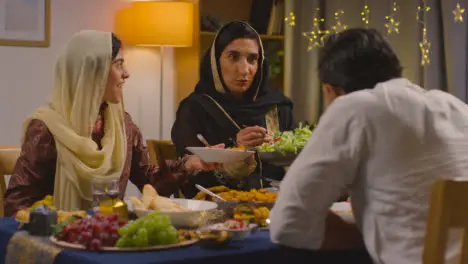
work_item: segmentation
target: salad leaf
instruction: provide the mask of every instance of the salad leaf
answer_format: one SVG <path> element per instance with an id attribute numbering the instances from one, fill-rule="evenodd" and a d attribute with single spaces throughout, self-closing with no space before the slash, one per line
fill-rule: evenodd
<path id="1" fill-rule="evenodd" d="M 279 152 L 285 155 L 288 153 L 294 153 L 296 154 L 302 150 L 312 134 L 312 130 L 310 126 L 300 123 L 298 127 L 294 131 L 275 132 L 273 136 L 275 139 L 273 143 L 266 143 L 258 147 L 257 150 L 260 152 Z"/>
<path id="2" fill-rule="evenodd" d="M 55 236 L 63 232 L 64 227 L 72 223 L 76 220 L 83 218 L 78 216 L 72 215 L 68 220 L 62 221 L 62 222 L 57 224 L 53 226 L 53 230 L 52 234 Z"/>

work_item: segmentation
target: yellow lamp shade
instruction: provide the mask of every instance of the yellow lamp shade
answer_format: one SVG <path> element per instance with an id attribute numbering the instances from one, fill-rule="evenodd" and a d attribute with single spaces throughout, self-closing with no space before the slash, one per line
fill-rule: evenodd
<path id="1" fill-rule="evenodd" d="M 130 7 L 119 10 L 116 14 L 115 19 L 115 27 L 114 31 L 126 46 L 128 43 L 130 46 L 129 39 L 131 38 L 132 32 L 132 12 L 131 7 Z"/>
<path id="2" fill-rule="evenodd" d="M 118 12 L 116 16 L 116 32 L 125 43 L 138 46 L 163 46 L 186 47 L 192 46 L 194 34 L 194 4 L 187 2 L 155 1 L 143 1 L 141 2 L 133 2 L 131 6 Z"/>

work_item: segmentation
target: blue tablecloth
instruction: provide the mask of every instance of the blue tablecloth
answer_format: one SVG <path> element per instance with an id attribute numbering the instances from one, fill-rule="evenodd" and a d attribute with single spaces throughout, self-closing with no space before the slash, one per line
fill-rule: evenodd
<path id="1" fill-rule="evenodd" d="M 270 262 L 279 263 L 324 263 L 328 264 L 335 263 L 371 263 L 365 250 L 359 251 L 335 252 L 314 252 L 280 247 L 271 243 L 268 232 L 262 231 L 255 234 L 243 241 L 234 242 L 228 247 L 220 249 L 205 249 L 195 245 L 189 247 L 160 251 L 130 253 L 128 252 L 108 253 L 86 252 L 67 249 L 63 249 L 57 256 L 54 263 L 59 264 L 121 263 L 141 264 L 146 263 L 162 264 L 173 263 L 201 263 L 206 264 L 213 263 L 220 264 L 233 263 L 237 264 L 242 263 L 266 263 Z M 7 247 L 9 240 L 18 230 L 18 224 L 13 219 L 7 218 L 0 218 L 0 263 L 5 263 L 5 259 Z"/>

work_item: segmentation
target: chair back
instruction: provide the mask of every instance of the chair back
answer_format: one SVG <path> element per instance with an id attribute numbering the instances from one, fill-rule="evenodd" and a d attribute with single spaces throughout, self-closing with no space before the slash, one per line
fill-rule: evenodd
<path id="1" fill-rule="evenodd" d="M 17 160 L 22 150 L 18 147 L 12 146 L 0 146 L 0 217 L 4 217 L 4 198 L 6 191 L 6 175 L 10 175 L 12 174 Z"/>
<path id="2" fill-rule="evenodd" d="M 158 164 L 158 161 L 171 160 L 176 159 L 177 155 L 175 146 L 172 141 L 168 140 L 158 140 L 149 139 L 147 142 L 148 149 L 150 156 L 151 159 L 154 164 Z"/>
<path id="3" fill-rule="evenodd" d="M 172 141 L 168 140 L 153 140 L 149 139 L 151 140 L 147 140 L 147 144 L 149 153 L 151 159 L 154 164 L 159 164 L 158 161 L 170 160 L 174 160 L 177 159 L 177 155 L 176 148 Z M 180 188 L 178 192 L 174 194 L 176 198 L 185 198 Z"/>
<path id="4" fill-rule="evenodd" d="M 455 228 L 463 230 L 463 234 L 460 259 L 459 264 L 468 264 L 468 211 L 467 207 L 468 197 L 468 181 L 457 181 L 440 179 L 434 182 L 430 206 L 428 214 L 426 233 L 423 257 L 423 264 L 438 264 L 445 263 L 445 255 L 449 229 Z"/>

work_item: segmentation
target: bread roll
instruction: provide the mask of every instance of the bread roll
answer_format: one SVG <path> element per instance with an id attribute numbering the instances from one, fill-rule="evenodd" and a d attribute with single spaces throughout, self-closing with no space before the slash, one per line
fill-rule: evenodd
<path id="1" fill-rule="evenodd" d="M 134 209 L 143 210 L 145 210 L 149 207 L 145 206 L 145 205 L 141 200 L 134 196 L 132 197 L 130 197 L 130 201 L 132 202 Z M 148 203 L 149 204 L 151 200 L 151 199 L 147 201 Z"/>
<path id="2" fill-rule="evenodd" d="M 143 195 L 144 196 L 157 197 L 159 196 L 157 192 L 154 188 L 154 187 L 148 184 L 147 184 L 145 185 L 144 185 L 142 193 Z"/>
<path id="3" fill-rule="evenodd" d="M 189 209 L 184 207 L 178 203 L 168 198 L 159 196 L 151 201 L 150 205 L 150 209 L 151 209 L 163 212 L 181 212 L 190 211 Z"/>

